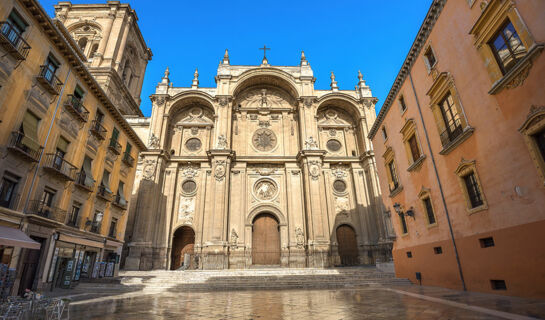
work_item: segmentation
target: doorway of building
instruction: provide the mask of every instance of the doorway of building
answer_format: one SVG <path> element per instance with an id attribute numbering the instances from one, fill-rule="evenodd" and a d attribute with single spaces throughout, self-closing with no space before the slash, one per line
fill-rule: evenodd
<path id="1" fill-rule="evenodd" d="M 280 265 L 280 240 L 279 223 L 273 215 L 266 213 L 257 216 L 253 221 L 252 240 L 252 264 L 257 265 Z"/>
<path id="2" fill-rule="evenodd" d="M 183 266 L 187 269 L 192 267 L 191 262 L 193 259 L 194 253 L 195 233 L 190 227 L 184 226 L 175 231 L 173 240 L 172 244 L 171 265 L 171 270 L 176 270 Z M 186 258 L 186 254 L 189 255 L 189 259 Z"/>
<path id="3" fill-rule="evenodd" d="M 28 249 L 23 249 L 22 268 L 22 272 L 20 284 L 18 292 L 19 295 L 24 295 L 25 289 L 34 290 L 36 289 L 37 282 L 37 278 L 36 278 L 40 261 L 40 257 L 44 246 L 45 240 L 44 238 L 30 237 L 34 240 L 40 243 L 41 245 L 40 249 L 36 250 Z"/>
<path id="4" fill-rule="evenodd" d="M 341 265 L 346 266 L 351 266 L 359 264 L 358 257 L 358 250 L 357 245 L 356 234 L 354 230 L 351 226 L 347 225 L 341 225 L 337 228 L 336 233 L 338 245 L 338 250 L 340 257 L 341 261 Z"/>

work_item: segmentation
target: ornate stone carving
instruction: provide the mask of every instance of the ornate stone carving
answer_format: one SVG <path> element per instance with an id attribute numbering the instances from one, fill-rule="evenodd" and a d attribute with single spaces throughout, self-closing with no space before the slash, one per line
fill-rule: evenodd
<path id="1" fill-rule="evenodd" d="M 226 135 L 221 134 L 217 139 L 216 149 L 227 149 L 228 145 L 227 140 L 225 136 Z"/>
<path id="2" fill-rule="evenodd" d="M 292 170 L 291 173 L 292 175 L 296 176 L 300 174 L 300 171 L 298 170 Z"/>
<path id="3" fill-rule="evenodd" d="M 194 135 L 194 136 L 198 134 L 199 132 L 199 128 L 197 127 L 192 127 L 190 130 L 192 135 Z"/>
<path id="4" fill-rule="evenodd" d="M 156 168 L 156 161 L 154 160 L 148 159 L 144 161 L 143 172 L 143 179 L 148 180 L 153 180 Z"/>
<path id="5" fill-rule="evenodd" d="M 226 172 L 226 161 L 224 160 L 216 160 L 216 163 L 214 175 L 217 181 L 221 181 L 224 179 Z"/>
<path id="6" fill-rule="evenodd" d="M 195 209 L 195 198 L 193 197 L 189 197 L 181 196 L 180 199 L 180 205 L 178 215 L 178 221 L 179 219 L 182 224 L 192 224 L 193 222 L 193 216 Z"/>
<path id="7" fill-rule="evenodd" d="M 231 230 L 230 245 L 233 248 L 237 248 L 238 244 L 238 239 L 239 237 L 235 229 L 234 228 Z"/>
<path id="8" fill-rule="evenodd" d="M 262 151 L 269 151 L 273 149 L 277 144 L 277 140 L 276 136 L 272 130 L 264 128 L 260 128 L 253 134 L 252 141 L 253 145 L 257 150 Z"/>
<path id="9" fill-rule="evenodd" d="M 259 175 L 264 176 L 273 175 L 278 167 L 273 165 L 268 165 L 264 164 L 257 168 L 256 167 L 256 171 Z"/>
<path id="10" fill-rule="evenodd" d="M 187 166 L 189 167 L 185 167 L 182 172 L 182 176 L 188 178 L 193 178 L 197 176 L 198 176 L 199 171 L 197 166 Z"/>
<path id="11" fill-rule="evenodd" d="M 320 162 L 313 160 L 315 161 L 309 161 L 309 173 L 311 177 L 313 180 L 317 180 L 319 179 L 320 171 Z"/>
<path id="12" fill-rule="evenodd" d="M 348 197 L 335 197 L 335 212 L 340 215 L 344 215 L 348 216 L 349 210 L 350 210 L 350 206 Z"/>
<path id="13" fill-rule="evenodd" d="M 329 131 L 329 135 L 332 136 L 336 136 L 337 132 L 335 129 L 330 129 Z"/>
<path id="14" fill-rule="evenodd" d="M 260 126 L 258 127 L 266 128 L 270 126 L 270 122 L 266 120 L 260 120 L 258 125 Z"/>
<path id="15" fill-rule="evenodd" d="M 318 148 L 318 144 L 316 140 L 311 136 L 305 140 L 305 149 L 310 150 L 317 150 Z"/>
<path id="16" fill-rule="evenodd" d="M 223 107 L 227 106 L 229 102 L 229 98 L 224 96 L 223 96 L 218 99 L 219 105 Z"/>
<path id="17" fill-rule="evenodd" d="M 331 173 L 334 178 L 341 179 L 345 178 L 347 175 L 346 168 L 339 166 L 338 167 L 334 167 L 332 168 Z"/>
<path id="18" fill-rule="evenodd" d="M 526 78 L 528 77 L 532 64 L 531 62 L 528 62 L 524 68 L 518 72 L 518 73 L 510 82 L 505 85 L 505 88 L 510 89 L 512 89 L 517 87 L 523 84 Z"/>
<path id="19" fill-rule="evenodd" d="M 311 107 L 313 103 L 314 99 L 314 98 L 309 97 L 305 97 L 304 99 L 303 97 L 303 104 L 307 107 Z"/>
<path id="20" fill-rule="evenodd" d="M 257 198 L 260 200 L 264 201 L 271 200 L 275 197 L 278 190 L 278 189 L 276 185 L 272 180 L 267 179 L 264 179 L 257 181 L 254 186 L 254 192 Z"/>
<path id="21" fill-rule="evenodd" d="M 151 135 L 149 139 L 148 146 L 151 149 L 159 149 L 160 147 L 160 141 L 158 137 L 153 133 L 151 133 Z"/>
<path id="22" fill-rule="evenodd" d="M 299 249 L 303 249 L 304 247 L 304 234 L 301 228 L 300 227 L 296 227 L 295 231 L 297 247 Z"/>

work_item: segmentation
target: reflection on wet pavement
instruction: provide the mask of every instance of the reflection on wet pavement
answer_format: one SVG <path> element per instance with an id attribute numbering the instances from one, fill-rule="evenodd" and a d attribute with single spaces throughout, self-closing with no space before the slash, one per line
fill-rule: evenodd
<path id="1" fill-rule="evenodd" d="M 441 297 L 424 299 L 417 292 L 407 293 L 386 288 L 371 288 L 328 290 L 284 290 L 266 291 L 204 292 L 165 293 L 134 295 L 118 299 L 107 298 L 95 299 L 91 302 L 79 301 L 70 307 L 70 319 L 294 319 L 298 320 L 307 319 L 453 319 L 531 319 L 529 318 L 478 307 L 469 307 L 453 299 L 450 304 L 439 301 Z"/>

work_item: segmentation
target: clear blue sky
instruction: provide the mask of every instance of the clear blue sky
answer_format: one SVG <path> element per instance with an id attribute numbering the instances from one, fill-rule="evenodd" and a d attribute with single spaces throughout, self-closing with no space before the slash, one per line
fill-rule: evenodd
<path id="1" fill-rule="evenodd" d="M 257 50 L 265 44 L 273 49 L 266 54 L 271 65 L 299 65 L 300 51 L 304 50 L 316 77 L 315 88 L 320 89 L 329 89 L 330 71 L 334 71 L 340 88 L 347 90 L 353 89 L 357 82 L 357 71 L 361 70 L 374 95 L 379 98 L 377 113 L 382 105 L 430 5 L 433 0 L 396 1 L 356 0 L 334 1 L 283 0 L 269 1 L 223 1 L 134 0 L 128 1 L 137 13 L 141 30 L 148 45 L 153 50 L 153 58 L 148 65 L 142 92 L 142 112 L 148 117 L 151 113 L 150 98 L 167 65 L 171 71 L 170 78 L 175 87 L 186 87 L 191 85 L 194 69 L 198 66 L 200 87 L 215 87 L 214 76 L 225 49 L 229 48 L 231 64 L 257 65 L 261 62 L 262 50 Z M 42 6 L 53 16 L 53 5 L 59 1 L 41 0 Z M 106 1 L 84 0 L 73 0 L 72 3 L 103 3 Z"/>

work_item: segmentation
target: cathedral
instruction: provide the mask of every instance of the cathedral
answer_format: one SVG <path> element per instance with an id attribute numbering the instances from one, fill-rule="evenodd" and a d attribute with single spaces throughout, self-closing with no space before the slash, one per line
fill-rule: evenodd
<path id="1" fill-rule="evenodd" d="M 355 90 L 340 90 L 332 72 L 330 90 L 314 89 L 315 76 L 303 52 L 298 66 L 272 66 L 265 55 L 260 65 L 231 65 L 227 49 L 215 76 L 216 87 L 200 87 L 197 70 L 190 87 L 175 87 L 170 81 L 168 68 L 151 98 L 153 105 L 151 118 L 135 116 L 126 119 L 142 139 L 148 142 L 148 150 L 141 153 L 138 162 L 127 227 L 122 266 L 127 270 L 178 269 L 243 269 L 258 266 L 272 266 L 298 268 L 311 267 L 321 268 L 348 265 L 370 265 L 390 259 L 394 234 L 389 217 L 382 203 L 373 149 L 367 136 L 376 116 L 375 107 L 376 100 L 360 72 Z"/>

